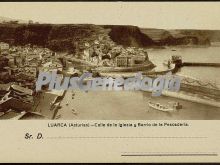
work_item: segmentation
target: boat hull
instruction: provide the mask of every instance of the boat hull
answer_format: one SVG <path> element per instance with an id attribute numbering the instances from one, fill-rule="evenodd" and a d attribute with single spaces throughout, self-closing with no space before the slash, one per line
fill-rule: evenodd
<path id="1" fill-rule="evenodd" d="M 152 108 L 160 111 L 167 112 L 172 112 L 176 111 L 176 109 L 171 107 L 166 107 L 162 105 L 158 104 L 160 103 L 155 103 L 149 102 L 148 105 Z"/>

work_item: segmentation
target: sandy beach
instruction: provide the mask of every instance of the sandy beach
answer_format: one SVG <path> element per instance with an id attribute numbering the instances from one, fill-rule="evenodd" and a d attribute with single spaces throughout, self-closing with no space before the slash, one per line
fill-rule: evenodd
<path id="1" fill-rule="evenodd" d="M 35 109 L 34 110 L 35 112 L 39 112 L 40 113 L 49 119 L 53 119 L 52 118 L 54 114 L 54 110 L 51 110 L 51 104 L 50 104 L 57 96 L 57 95 L 49 93 L 47 93 L 43 92 L 40 96 L 39 100 L 37 101 L 39 102 Z"/>

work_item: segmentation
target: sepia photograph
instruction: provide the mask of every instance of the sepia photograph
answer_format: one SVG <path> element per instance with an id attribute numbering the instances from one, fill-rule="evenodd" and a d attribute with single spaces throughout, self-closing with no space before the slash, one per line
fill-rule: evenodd
<path id="1" fill-rule="evenodd" d="M 215 4 L 203 2 L 198 3 L 170 2 L 159 3 L 155 2 L 110 2 L 106 3 L 82 2 L 0 2 L 0 120 L 220 120 L 220 23 L 219 19 L 220 11 L 220 3 Z"/>
<path id="2" fill-rule="evenodd" d="M 9 163 L 150 163 L 213 163 L 220 162 L 220 126 L 220 32 L 220 2 L 146 2 L 111 1 L 105 2 L 66 2 L 26 2 L 0 2 L 0 129 L 2 133 L 0 137 L 0 162 Z"/>

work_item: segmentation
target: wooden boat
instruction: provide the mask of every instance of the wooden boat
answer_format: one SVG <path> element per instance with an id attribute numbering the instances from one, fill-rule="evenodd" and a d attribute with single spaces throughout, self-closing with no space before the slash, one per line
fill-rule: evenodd
<path id="1" fill-rule="evenodd" d="M 170 112 L 177 111 L 177 110 L 182 108 L 182 105 L 179 104 L 179 102 L 174 102 L 172 106 L 163 105 L 159 103 L 154 103 L 150 101 L 148 103 L 149 106 L 157 110 L 165 112 Z"/>

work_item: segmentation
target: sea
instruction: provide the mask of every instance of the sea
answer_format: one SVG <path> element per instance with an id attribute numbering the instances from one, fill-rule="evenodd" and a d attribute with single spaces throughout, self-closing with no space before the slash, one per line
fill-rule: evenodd
<path id="1" fill-rule="evenodd" d="M 192 62 L 213 63 L 220 63 L 220 47 L 167 47 L 169 48 L 161 49 L 149 49 L 148 52 L 149 59 L 159 68 L 162 69 L 165 67 L 163 63 L 165 60 L 169 60 L 174 55 L 181 56 L 183 62 Z M 183 67 L 179 70 L 178 74 L 198 79 L 204 81 L 214 82 L 215 83 L 220 85 L 220 67 L 202 67 L 195 66 L 197 67 L 192 67 L 186 66 L 188 67 Z"/>

